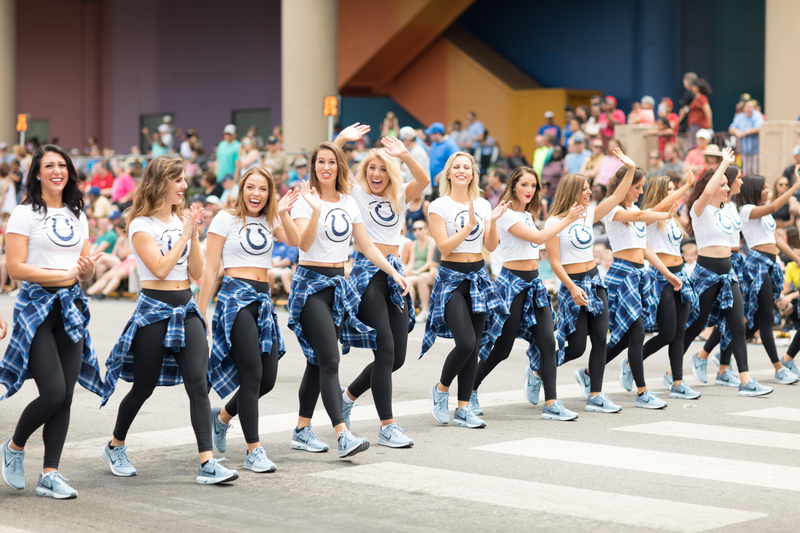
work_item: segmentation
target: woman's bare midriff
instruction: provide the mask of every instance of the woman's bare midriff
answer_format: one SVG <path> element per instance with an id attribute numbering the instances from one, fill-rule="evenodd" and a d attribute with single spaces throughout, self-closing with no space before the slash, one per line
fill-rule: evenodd
<path id="1" fill-rule="evenodd" d="M 399 257 L 399 246 L 395 245 L 391 245 L 378 243 L 373 244 L 380 250 L 381 254 L 385 257 L 392 255 Z M 356 250 L 363 253 L 357 245 Z"/>
<path id="2" fill-rule="evenodd" d="M 731 256 L 732 249 L 727 246 L 708 246 L 698 250 L 698 255 L 700 256 L 712 258 L 726 258 Z"/>
<path id="3" fill-rule="evenodd" d="M 666 267 L 672 267 L 682 265 L 683 261 L 682 257 L 664 253 L 657 253 L 657 255 L 662 262 Z"/>
<path id="4" fill-rule="evenodd" d="M 579 274 L 590 271 L 596 267 L 596 262 L 593 260 L 587 262 L 562 265 L 564 269 L 567 274 Z"/>
<path id="5" fill-rule="evenodd" d="M 190 284 L 188 280 L 147 280 L 142 282 L 141 289 L 146 289 L 166 291 L 176 291 L 190 289 Z"/>
<path id="6" fill-rule="evenodd" d="M 447 261 L 461 263 L 467 263 L 476 262 L 484 260 L 484 256 L 480 253 L 470 253 L 461 252 L 457 253 L 443 254 L 442 257 L 442 261 Z"/>
<path id="7" fill-rule="evenodd" d="M 618 251 L 613 253 L 614 257 L 623 260 L 635 263 L 643 264 L 644 260 L 644 250 L 640 248 L 631 248 Z"/>
<path id="8" fill-rule="evenodd" d="M 238 267 L 236 268 L 229 268 L 225 269 L 225 275 L 232 278 L 244 279 L 261 282 L 268 282 L 268 271 L 266 268 L 244 267 Z"/>
<path id="9" fill-rule="evenodd" d="M 302 261 L 297 264 L 300 266 L 306 266 L 328 268 L 343 268 L 345 263 L 344 262 L 330 263 L 326 263 L 306 261 Z"/>
<path id="10" fill-rule="evenodd" d="M 526 271 L 532 271 L 538 269 L 538 259 L 530 259 L 528 260 L 522 260 L 508 261 L 504 262 L 503 266 L 509 270 Z"/>
<path id="11" fill-rule="evenodd" d="M 776 254 L 778 250 L 776 244 L 770 243 L 766 243 L 764 244 L 758 245 L 751 248 L 753 250 L 769 254 Z"/>

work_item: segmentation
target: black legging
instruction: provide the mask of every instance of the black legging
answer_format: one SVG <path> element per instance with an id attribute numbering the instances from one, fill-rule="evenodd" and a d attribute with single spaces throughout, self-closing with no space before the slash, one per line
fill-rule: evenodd
<path id="1" fill-rule="evenodd" d="M 595 316 L 588 312 L 585 306 L 580 307 L 575 331 L 567 337 L 565 351 L 565 363 L 577 359 L 583 355 L 586 349 L 586 339 L 588 335 L 591 339 L 592 347 L 590 352 L 588 368 L 590 373 L 591 391 L 597 393 L 601 392 L 605 365 L 606 361 L 607 335 L 609 324 L 608 302 L 606 290 L 602 287 L 596 287 L 597 297 L 601 299 L 604 308 L 602 314 Z M 580 285 L 581 280 L 587 276 L 593 279 L 599 271 L 595 266 L 591 271 L 575 274 L 568 274 L 571 279 Z"/>
<path id="2" fill-rule="evenodd" d="M 233 324 L 230 335 L 231 345 L 230 357 L 239 372 L 240 387 L 225 406 L 226 412 L 233 417 L 238 414 L 246 442 L 250 444 L 260 441 L 258 430 L 258 400 L 272 390 L 276 381 L 279 356 L 279 346 L 277 342 L 273 343 L 270 353 L 260 353 L 260 335 L 258 323 L 259 302 L 256 301 L 240 310 Z M 257 292 L 270 295 L 269 283 L 237 278 L 241 281 L 252 285 Z"/>
<path id="3" fill-rule="evenodd" d="M 685 327 L 691 308 L 691 302 L 683 303 L 680 291 L 675 291 L 671 284 L 667 283 L 662 290 L 657 311 L 658 334 L 644 344 L 643 356 L 645 360 L 665 346 L 669 346 L 668 353 L 673 379 L 681 382 L 684 350 L 684 339 Z M 668 267 L 669 271 L 677 275 L 684 266 L 680 265 Z"/>
<path id="4" fill-rule="evenodd" d="M 55 299 L 51 310 L 34 335 L 29 351 L 28 369 L 38 388 L 39 396 L 27 405 L 20 417 L 12 439 L 17 446 L 24 447 L 28 439 L 39 427 L 43 426 L 44 457 L 43 468 L 58 468 L 69 425 L 74 388 L 79 376 L 82 363 L 84 340 L 73 343 L 66 332 L 62 320 L 62 308 L 59 300 Z M 53 294 L 60 289 L 44 287 L 47 292 Z M 83 312 L 83 303 L 76 300 L 75 305 Z"/>
<path id="5" fill-rule="evenodd" d="M 376 330 L 377 349 L 373 351 L 375 360 L 366 366 L 347 388 L 354 397 L 359 397 L 371 388 L 375 406 L 381 420 L 393 419 L 392 406 L 392 373 L 402 367 L 405 359 L 408 336 L 408 304 L 400 309 L 391 301 L 388 275 L 379 270 L 369 282 L 362 296 L 357 317 L 360 321 Z"/>
<path id="6" fill-rule="evenodd" d="M 317 400 L 321 393 L 324 406 L 333 426 L 344 423 L 342 412 L 342 395 L 340 387 L 338 372 L 340 357 L 338 345 L 341 327 L 335 325 L 332 316 L 332 311 L 334 304 L 335 288 L 331 286 L 308 297 L 300 315 L 300 323 L 316 355 L 319 364 L 307 363 L 298 394 L 300 404 L 299 417 L 312 418 Z M 344 275 L 344 268 L 332 268 L 305 266 L 306 269 L 329 277 Z"/>
<path id="7" fill-rule="evenodd" d="M 549 305 L 539 308 L 534 303 L 536 323 L 530 330 L 540 354 L 540 367 L 537 372 L 542 378 L 546 401 L 557 399 L 556 386 L 557 361 L 553 331 L 553 322 L 551 309 Z M 510 315 L 505 321 L 501 335 L 496 341 L 486 360 L 478 363 L 477 373 L 473 389 L 477 390 L 488 374 L 501 362 L 508 358 L 513 347 L 517 332 L 521 321 L 524 304 L 530 289 L 526 289 L 515 296 L 510 307 Z M 539 274 L 538 270 L 526 271 L 510 270 L 511 273 L 527 282 L 537 278 Z"/>
<path id="8" fill-rule="evenodd" d="M 188 313 L 184 319 L 185 345 L 177 352 L 172 352 L 184 381 L 184 387 L 189 397 L 191 421 L 200 454 L 212 450 L 211 412 L 207 386 L 208 346 L 206 331 L 199 316 L 195 313 Z M 137 329 L 132 345 L 134 382 L 130 391 L 121 402 L 113 435 L 117 440 L 125 441 L 129 429 L 141 407 L 154 391 L 158 381 L 167 349 L 163 343 L 170 322 L 166 319 Z M 191 290 L 168 291 L 147 289 L 141 289 L 144 295 L 175 307 L 186 305 L 193 297 Z"/>
<path id="9" fill-rule="evenodd" d="M 725 319 L 732 335 L 731 345 L 733 353 L 736 359 L 739 372 L 748 372 L 747 350 L 745 336 L 744 313 L 743 301 L 738 282 L 733 282 L 731 286 L 733 295 L 733 307 L 721 311 L 721 319 Z M 700 312 L 698 317 L 692 325 L 687 327 L 684 337 L 684 354 L 693 341 L 704 328 L 709 315 L 722 285 L 721 282 L 710 287 L 699 296 L 699 302 Z M 714 258 L 699 256 L 697 264 L 719 275 L 727 274 L 731 268 L 731 258 Z"/>
<path id="10" fill-rule="evenodd" d="M 445 322 L 452 333 L 455 345 L 445 360 L 440 377 L 440 381 L 443 386 L 449 387 L 454 379 L 458 376 L 458 390 L 457 397 L 459 402 L 468 402 L 475 382 L 480 343 L 486 320 L 486 313 L 473 314 L 470 292 L 470 280 L 464 280 L 451 294 L 450 298 L 446 304 L 444 316 Z M 465 263 L 442 261 L 441 266 L 463 273 L 467 273 L 477 271 L 484 267 L 484 261 Z"/>
<path id="11" fill-rule="evenodd" d="M 607 353 L 606 364 L 612 360 L 624 350 L 628 348 L 628 362 L 634 378 L 637 387 L 640 388 L 646 387 L 643 365 L 643 347 L 645 334 L 643 321 L 640 316 L 630 325 L 628 329 L 614 346 L 607 348 Z M 644 267 L 643 263 L 628 262 L 641 271 Z M 642 311 L 645 312 L 644 305 L 644 299 L 642 299 Z"/>

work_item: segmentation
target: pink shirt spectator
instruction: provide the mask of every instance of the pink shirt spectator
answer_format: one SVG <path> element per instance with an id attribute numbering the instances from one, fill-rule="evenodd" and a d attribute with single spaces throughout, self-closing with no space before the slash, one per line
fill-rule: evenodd
<path id="1" fill-rule="evenodd" d="M 600 135 L 604 137 L 611 138 L 614 136 L 614 130 L 613 126 L 609 126 L 607 115 L 604 111 L 600 117 L 598 121 L 600 127 Z M 612 112 L 613 119 L 619 124 L 626 124 L 626 116 L 621 110 L 617 109 Z"/>
<path id="2" fill-rule="evenodd" d="M 135 183 L 133 177 L 128 174 L 122 174 L 116 178 L 112 186 L 112 202 L 117 202 L 130 192 L 135 189 Z"/>
<path id="3" fill-rule="evenodd" d="M 600 162 L 598 168 L 598 172 L 594 180 L 594 183 L 598 183 L 607 186 L 611 178 L 623 164 L 616 156 L 604 156 Z"/>
<path id="4" fill-rule="evenodd" d="M 638 115 L 638 124 L 655 124 L 655 117 L 654 113 L 652 109 L 640 109 Z"/>
<path id="5" fill-rule="evenodd" d="M 706 168 L 705 158 L 702 152 L 699 148 L 694 148 L 688 152 L 684 160 L 684 163 L 689 165 L 689 169 L 693 171 L 696 177 L 700 175 Z"/>

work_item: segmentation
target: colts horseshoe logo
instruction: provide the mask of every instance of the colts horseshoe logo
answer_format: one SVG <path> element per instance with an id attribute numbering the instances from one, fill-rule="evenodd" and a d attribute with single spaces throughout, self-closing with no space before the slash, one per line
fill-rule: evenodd
<path id="1" fill-rule="evenodd" d="M 729 204 L 730 208 L 729 209 L 729 216 L 734 230 L 741 231 L 742 227 L 742 221 L 740 216 L 738 212 L 734 206 L 733 208 L 733 204 Z"/>
<path id="2" fill-rule="evenodd" d="M 581 223 L 575 223 L 567 229 L 571 244 L 577 249 L 583 250 L 592 247 L 594 240 L 592 230 L 588 227 Z"/>
<path id="3" fill-rule="evenodd" d="M 633 222 L 632 225 L 635 235 L 640 238 L 646 238 L 646 224 L 642 222 Z"/>
<path id="4" fill-rule="evenodd" d="M 734 226 L 729 217 L 727 213 L 725 213 L 721 210 L 717 210 L 714 215 L 715 225 L 725 233 L 730 235 L 734 233 Z"/>
<path id="5" fill-rule="evenodd" d="M 534 228 L 536 227 L 532 220 L 532 218 L 526 217 L 525 216 L 524 221 L 525 225 L 529 227 Z M 538 250 L 539 246 L 539 245 L 532 242 L 529 242 L 530 246 L 535 250 Z"/>
<path id="6" fill-rule="evenodd" d="M 328 212 L 325 217 L 323 227 L 326 235 L 331 242 L 341 242 L 348 241 L 352 232 L 352 225 L 350 217 L 344 209 L 336 208 Z"/>
<path id="7" fill-rule="evenodd" d="M 258 256 L 269 253 L 273 247 L 273 241 L 271 231 L 262 224 L 257 223 L 249 223 L 239 231 L 239 239 L 240 245 L 245 252 L 251 255 Z"/>
<path id="8" fill-rule="evenodd" d="M 157 240 L 157 245 L 163 257 L 171 250 L 182 234 L 182 230 L 178 229 L 170 229 L 163 232 Z M 182 252 L 177 264 L 178 265 L 182 265 L 186 263 L 189 251 L 189 246 L 187 245 Z"/>
<path id="9" fill-rule="evenodd" d="M 484 228 L 482 217 L 476 213 L 477 224 L 470 234 L 466 237 L 465 241 L 470 242 L 474 241 L 482 237 Z M 469 219 L 469 213 L 467 209 L 457 213 L 454 219 L 457 227 L 463 228 L 467 223 Z"/>
<path id="10" fill-rule="evenodd" d="M 77 228 L 78 222 L 68 216 L 61 214 L 57 214 L 46 217 L 44 224 L 45 232 L 50 240 L 58 246 L 68 248 L 76 245 L 82 240 L 82 232 Z"/>
<path id="11" fill-rule="evenodd" d="M 775 231 L 776 227 L 775 221 L 772 215 L 767 215 L 763 217 L 762 218 L 762 222 L 765 227 L 766 228 L 770 231 Z"/>
<path id="12" fill-rule="evenodd" d="M 392 227 L 396 225 L 400 222 L 400 217 L 392 211 L 391 203 L 387 201 L 374 201 L 369 203 L 369 213 L 371 218 L 379 225 L 385 227 Z"/>
<path id="13" fill-rule="evenodd" d="M 679 226 L 673 220 L 669 220 L 667 224 L 667 235 L 668 239 L 672 245 L 676 246 L 680 246 L 683 236 L 683 234 Z"/>

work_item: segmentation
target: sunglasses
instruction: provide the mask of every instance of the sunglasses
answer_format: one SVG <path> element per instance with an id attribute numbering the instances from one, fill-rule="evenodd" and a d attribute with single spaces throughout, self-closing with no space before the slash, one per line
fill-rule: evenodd
<path id="1" fill-rule="evenodd" d="M 425 227 L 413 227 L 413 230 L 416 231 L 420 231 L 425 229 Z"/>
<path id="2" fill-rule="evenodd" d="M 592 145 L 592 148 L 595 148 L 602 149 L 602 145 Z"/>

